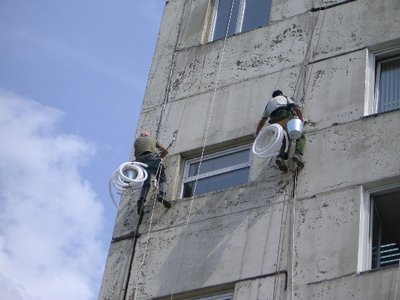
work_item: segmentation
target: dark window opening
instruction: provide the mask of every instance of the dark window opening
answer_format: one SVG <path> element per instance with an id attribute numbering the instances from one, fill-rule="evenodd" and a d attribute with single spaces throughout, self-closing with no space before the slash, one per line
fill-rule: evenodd
<path id="1" fill-rule="evenodd" d="M 398 217 L 400 210 L 400 189 L 397 190 L 378 194 L 373 194 L 371 199 L 372 209 L 372 269 L 400 263 L 399 262 L 400 256 L 400 218 Z"/>

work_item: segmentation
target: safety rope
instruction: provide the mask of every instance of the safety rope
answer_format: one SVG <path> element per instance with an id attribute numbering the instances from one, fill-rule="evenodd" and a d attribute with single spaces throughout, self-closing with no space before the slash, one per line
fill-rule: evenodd
<path id="1" fill-rule="evenodd" d="M 291 298 L 294 299 L 294 280 L 295 238 L 295 231 L 296 209 L 296 194 L 298 178 L 298 173 L 299 169 L 296 167 L 293 179 L 293 188 L 291 197 L 293 202 L 292 205 L 291 232 L 292 230 L 291 243 L 292 248 L 291 251 L 292 258 L 291 261 Z M 294 91 L 293 96 L 296 100 L 296 93 L 298 85 L 302 76 L 304 81 L 306 77 L 306 66 L 308 65 L 311 47 L 311 43 L 314 35 L 316 26 L 318 22 L 321 10 L 319 11 L 311 32 L 307 45 L 305 56 L 302 63 L 296 83 Z M 282 209 L 281 224 L 277 259 L 276 266 L 276 271 L 280 268 L 283 244 L 283 240 L 284 233 L 286 229 L 287 215 L 284 219 L 285 208 L 289 205 L 284 202 Z M 312 70 L 313 65 L 312 64 L 307 83 L 303 83 L 303 93 L 300 99 L 302 106 L 304 105 L 304 98 L 310 81 Z M 275 299 L 277 295 L 277 289 L 278 279 L 275 277 L 273 295 L 273 299 Z M 316 46 L 314 51 L 317 51 L 321 35 L 319 34 Z M 321 32 L 323 26 L 325 15 L 325 8 L 323 18 L 321 25 Z M 278 78 L 277 85 L 278 83 L 282 72 L 284 68 L 284 66 Z M 287 214 L 289 211 L 287 209 Z"/>
<path id="2" fill-rule="evenodd" d="M 219 63 L 219 66 L 216 78 L 216 82 L 210 103 L 208 116 L 206 129 L 202 147 L 198 169 L 193 191 L 193 194 L 190 202 L 189 211 L 181 237 L 185 237 L 187 233 L 188 226 L 191 218 L 193 205 L 194 196 L 197 188 L 201 166 L 203 161 L 208 134 L 211 122 L 216 95 L 216 91 L 218 87 L 219 83 L 219 79 L 223 62 L 226 44 L 228 29 L 230 25 L 232 14 L 233 7 L 236 0 L 233 0 L 230 11 L 229 16 L 226 33 L 223 41 L 223 45 Z M 283 247 L 283 237 L 284 233 L 281 228 L 279 243 L 280 245 L 278 250 L 277 265 L 278 269 L 280 264 L 281 258 L 281 251 Z M 174 277 L 172 291 L 170 299 L 172 300 L 174 295 L 173 292 L 175 289 L 177 277 L 179 273 L 181 266 L 181 260 L 180 258 L 178 265 L 176 273 Z M 150 220 L 150 224 L 144 253 L 141 264 L 143 265 L 147 250 L 148 243 L 149 237 L 149 233 L 151 229 L 151 225 L 154 209 L 154 203 Z M 160 118 L 159 125 L 157 129 L 157 137 L 160 131 L 160 126 L 162 119 L 166 106 L 167 98 L 162 105 L 162 110 Z M 181 255 L 178 256 L 182 259 L 183 246 L 181 246 Z M 314 25 L 312 34 L 309 43 L 311 42 L 315 27 Z M 282 210 L 282 217 L 285 212 L 285 204 Z M 279 81 L 282 73 L 283 69 L 279 73 L 278 81 Z M 297 184 L 297 170 L 296 172 L 296 179 L 295 188 Z M 276 290 L 274 285 L 274 300 L 275 298 L 275 292 Z M 292 244 L 294 248 L 294 236 Z M 135 288 L 135 299 L 137 294 Z M 286 219 L 283 225 L 286 226 Z M 307 84 L 308 84 L 310 79 L 309 77 Z M 297 88 L 297 81 L 296 86 L 295 91 Z M 284 219 L 283 216 L 281 222 Z M 292 45 L 293 47 L 294 41 Z"/>
<path id="3" fill-rule="evenodd" d="M 188 22 L 188 14 L 185 19 L 187 20 L 183 21 L 186 3 L 189 3 L 189 12 L 192 5 L 192 1 L 184 2 L 184 5 L 180 19 L 180 23 L 178 27 L 178 32 L 176 36 L 175 43 L 175 47 L 174 51 L 172 55 L 171 67 L 170 69 L 166 87 L 165 92 L 164 100 L 161 106 L 161 111 L 159 120 L 158 125 L 156 131 L 156 137 L 158 140 L 161 130 L 161 126 L 168 101 L 168 96 L 170 91 L 171 83 L 171 78 L 173 73 L 177 46 L 183 22 Z M 142 274 L 143 267 L 145 262 L 145 259 L 147 255 L 148 247 L 147 247 L 152 227 L 153 216 L 156 200 L 154 198 L 153 203 L 152 211 L 149 222 L 149 227 L 146 236 L 146 244 L 141 263 L 140 264 L 140 269 L 139 274 Z M 172 140 L 166 149 L 170 149 L 175 143 L 177 139 L 178 130 L 173 131 L 173 136 Z M 134 293 L 134 300 L 136 300 L 137 294 L 138 294 L 137 290 L 139 278 L 135 281 L 136 285 Z M 157 167 L 156 176 L 160 170 L 162 161 Z M 131 262 L 129 272 L 131 272 L 133 262 Z M 156 188 L 159 188 L 156 185 L 159 182 L 155 181 L 154 183 Z M 141 213 L 138 218 L 140 219 L 142 218 Z M 137 228 L 137 232 L 140 224 L 138 223 Z M 144 210 L 144 204 L 141 209 Z M 156 195 L 154 193 L 153 197 Z"/>
<path id="4" fill-rule="evenodd" d="M 326 11 L 327 7 L 327 3 L 325 3 L 324 8 L 319 10 L 312 31 L 303 62 L 296 85 L 295 90 L 295 94 L 297 91 L 297 87 L 301 77 L 303 77 L 302 94 L 300 98 L 300 102 L 304 105 L 304 98 L 307 92 L 309 85 L 314 65 L 314 63 L 311 64 L 310 72 L 309 70 L 308 74 L 308 78 L 306 83 L 307 73 L 306 68 L 310 61 L 311 42 L 314 36 L 316 26 L 320 17 L 321 12 L 323 9 L 323 13 L 320 28 L 321 28 L 318 37 L 316 45 L 311 58 L 312 60 L 314 57 L 314 53 L 316 53 L 318 49 L 323 27 L 324 25 Z"/>
<path id="5" fill-rule="evenodd" d="M 214 105 L 216 97 L 216 93 L 219 83 L 219 79 L 224 59 L 225 50 L 229 28 L 232 17 L 232 13 L 235 1 L 233 0 L 230 9 L 229 16 L 222 47 L 216 79 L 213 92 L 211 97 L 206 128 L 205 135 L 203 141 L 201 153 L 198 167 L 192 195 L 190 201 L 189 210 L 183 231 L 181 235 L 182 240 L 186 236 L 189 223 L 191 218 L 193 206 L 194 199 L 196 192 L 197 187 L 200 173 L 205 151 L 209 130 L 211 122 Z M 177 268 L 174 277 L 170 300 L 173 300 L 174 292 L 178 275 L 180 271 L 183 253 L 184 243 L 181 247 Z"/>
<path id="6" fill-rule="evenodd" d="M 155 209 L 155 205 L 156 201 L 155 196 L 157 194 L 153 194 L 152 198 L 153 202 L 150 218 L 149 223 L 149 227 L 146 236 L 146 240 L 142 258 L 140 263 L 139 264 L 139 270 L 138 274 L 142 274 L 145 261 L 147 254 L 150 237 L 150 233 L 152 228 L 153 223 L 153 217 Z M 134 300 L 136 300 L 137 294 L 137 289 L 139 285 L 139 281 L 140 277 L 139 275 L 135 281 L 134 294 Z M 143 217 L 140 213 L 139 218 Z M 144 206 L 143 204 L 142 209 L 142 211 Z"/>
<path id="7" fill-rule="evenodd" d="M 285 218 L 285 210 L 287 215 L 287 201 L 283 201 L 280 230 L 278 245 L 278 249 L 277 251 L 278 253 L 275 265 L 276 265 L 275 272 L 277 272 L 280 270 L 282 253 L 283 245 L 284 241 L 283 237 L 285 232 L 287 216 Z M 274 281 L 273 298 L 271 299 L 276 299 L 277 292 L 278 278 L 279 277 L 275 276 Z"/>
<path id="8" fill-rule="evenodd" d="M 296 299 L 294 297 L 294 269 L 295 263 L 294 265 L 295 253 L 295 236 L 296 236 L 295 232 L 296 212 L 296 204 L 297 198 L 296 193 L 297 189 L 298 177 L 298 168 L 296 168 L 294 175 L 293 193 L 292 196 L 293 201 L 292 212 L 292 221 L 291 219 L 292 229 L 291 227 L 292 234 L 291 245 L 292 243 L 291 260 L 291 291 L 292 299 Z"/>

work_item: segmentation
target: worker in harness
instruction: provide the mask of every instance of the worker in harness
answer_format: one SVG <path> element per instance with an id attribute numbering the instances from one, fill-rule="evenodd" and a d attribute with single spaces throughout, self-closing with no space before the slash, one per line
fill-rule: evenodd
<path id="1" fill-rule="evenodd" d="M 302 112 L 299 106 L 289 97 L 283 95 L 282 91 L 278 90 L 275 90 L 272 95 L 272 99 L 268 101 L 265 107 L 262 117 L 259 122 L 256 129 L 256 136 L 259 133 L 268 119 L 270 124 L 279 123 L 287 133 L 287 123 L 292 117 L 297 117 L 303 122 L 303 117 Z M 302 158 L 303 152 L 305 145 L 305 137 L 303 133 L 296 141 L 295 153 L 293 157 L 293 160 L 297 165 L 300 168 L 304 167 L 304 163 Z M 276 161 L 276 163 L 279 169 L 284 172 L 287 172 L 288 169 L 284 161 L 288 159 L 288 155 L 285 151 L 285 142 L 284 140 Z"/>
<path id="2" fill-rule="evenodd" d="M 141 132 L 139 137 L 136 140 L 134 144 L 134 149 L 136 161 L 142 162 L 148 165 L 147 170 L 149 175 L 146 181 L 145 181 L 141 190 L 140 198 L 137 202 L 137 211 L 140 216 L 143 212 L 143 209 L 146 198 L 150 188 L 150 174 L 155 175 L 159 185 L 159 192 L 157 196 L 157 201 L 162 203 L 166 208 L 170 208 L 171 204 L 166 199 L 165 181 L 166 182 L 165 168 L 163 164 L 161 159 L 165 157 L 168 153 L 168 150 L 161 145 L 156 139 L 150 135 L 150 132 L 145 130 L 146 131 Z"/>

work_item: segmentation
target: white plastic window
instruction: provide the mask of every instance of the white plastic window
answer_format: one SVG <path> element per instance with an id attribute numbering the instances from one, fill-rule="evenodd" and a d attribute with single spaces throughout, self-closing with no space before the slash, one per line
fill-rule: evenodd
<path id="1" fill-rule="evenodd" d="M 224 38 L 226 36 L 230 36 L 236 33 L 245 32 L 268 24 L 270 16 L 271 4 L 272 0 L 213 0 L 213 16 L 209 40 L 212 41 Z"/>
<path id="2" fill-rule="evenodd" d="M 230 293 L 223 294 L 211 296 L 204 297 L 198 298 L 193 298 L 193 300 L 232 300 L 233 298 L 233 293 L 230 292 Z"/>
<path id="3" fill-rule="evenodd" d="M 398 216 L 400 212 L 400 183 L 397 184 L 365 192 L 364 193 L 361 210 L 361 228 L 360 248 L 359 271 L 363 271 L 382 267 L 390 265 L 394 265 L 399 263 L 400 255 L 400 220 Z"/>
<path id="4" fill-rule="evenodd" d="M 247 183 L 248 182 L 250 165 L 250 145 L 247 145 L 203 156 L 203 159 L 197 157 L 186 161 L 184 171 L 182 195 L 183 198 L 206 193 L 225 189 L 231 187 Z"/>
<path id="5" fill-rule="evenodd" d="M 376 91 L 377 105 L 376 109 L 377 113 L 384 112 L 400 108 L 400 56 L 380 61 L 377 65 L 377 82 Z"/>
<path id="6" fill-rule="evenodd" d="M 365 103 L 364 114 L 367 115 L 386 112 L 400 108 L 400 46 L 397 45 L 390 48 L 374 52 L 368 51 L 367 60 L 367 65 L 366 74 L 367 78 L 366 83 L 366 91 L 365 95 L 366 99 Z"/>

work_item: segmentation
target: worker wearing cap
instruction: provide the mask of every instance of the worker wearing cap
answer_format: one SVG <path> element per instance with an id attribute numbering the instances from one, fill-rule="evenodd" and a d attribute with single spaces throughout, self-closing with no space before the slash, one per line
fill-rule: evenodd
<path id="1" fill-rule="evenodd" d="M 263 113 L 263 115 L 258 124 L 256 130 L 256 136 L 259 133 L 268 119 L 270 124 L 277 123 L 283 127 L 286 132 L 287 130 L 286 124 L 293 116 L 297 116 L 303 122 L 303 117 L 302 112 L 299 106 L 289 97 L 283 95 L 282 91 L 278 90 L 275 90 L 272 95 L 272 99 L 267 103 Z M 305 166 L 302 158 L 303 152 L 305 145 L 305 137 L 303 133 L 300 138 L 296 140 L 295 153 L 293 157 L 293 161 L 301 168 Z M 286 165 L 284 161 L 287 160 L 288 157 L 284 150 L 285 148 L 285 143 L 284 141 L 276 162 L 277 165 L 280 170 L 285 172 L 288 170 Z"/>
<path id="2" fill-rule="evenodd" d="M 134 149 L 136 161 L 142 162 L 148 165 L 147 169 L 148 175 L 152 174 L 155 175 L 159 184 L 159 192 L 157 196 L 157 201 L 162 203 L 166 208 L 170 208 L 171 204 L 165 199 L 166 195 L 165 187 L 166 177 L 165 172 L 165 168 L 161 160 L 163 158 L 168 154 L 168 150 L 161 145 L 154 137 L 150 135 L 150 132 L 145 130 L 140 133 L 140 136 L 136 140 L 134 144 Z M 143 208 L 150 186 L 150 175 L 144 183 L 141 192 L 139 200 L 137 202 L 137 207 L 138 215 L 142 213 Z"/>

